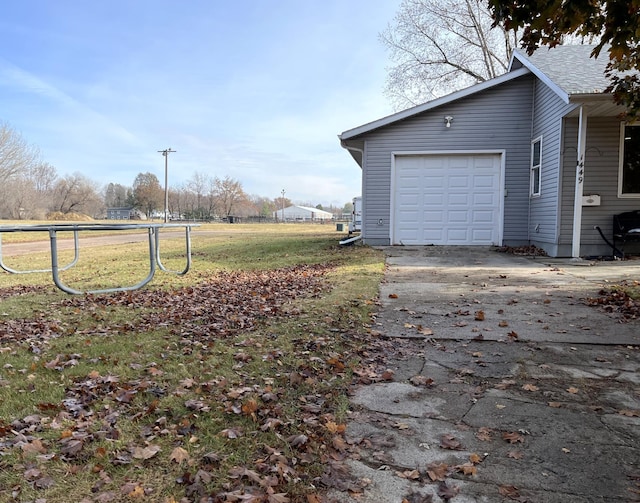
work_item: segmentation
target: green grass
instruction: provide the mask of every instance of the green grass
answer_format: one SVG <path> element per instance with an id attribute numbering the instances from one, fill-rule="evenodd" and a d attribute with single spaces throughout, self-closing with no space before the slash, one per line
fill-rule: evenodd
<path id="1" fill-rule="evenodd" d="M 0 313 L 0 501 L 31 501 L 41 498 L 50 503 L 99 500 L 113 496 L 113 501 L 197 501 L 201 497 L 236 491 L 286 493 L 290 501 L 307 501 L 307 494 L 314 493 L 328 461 L 344 455 L 340 437 L 350 408 L 346 393 L 369 337 L 369 323 L 383 271 L 382 253 L 363 246 L 340 248 L 337 243 L 340 236 L 329 226 L 298 225 L 256 226 L 234 225 L 206 227 L 193 235 L 193 270 L 183 277 L 159 272 L 147 288 L 116 304 L 117 295 L 72 297 L 55 290 L 48 275 L 0 275 L 0 294 L 27 284 L 44 288 L 3 298 Z M 146 260 L 144 247 L 125 246 L 81 250 L 81 262 L 64 276 L 70 284 L 106 286 L 133 279 Z M 277 293 L 292 286 L 281 283 L 286 276 L 303 284 L 313 272 L 283 273 L 293 267 L 320 264 L 329 267 L 319 280 L 321 288 L 300 296 L 285 294 L 276 308 L 259 315 L 251 326 L 239 328 L 244 311 L 232 302 L 243 288 L 250 304 L 254 302 L 249 284 L 258 272 L 271 278 L 264 291 Z M 199 322 L 203 305 L 208 311 L 231 302 L 227 318 L 238 315 L 238 324 L 229 332 Z M 182 268 L 183 239 L 168 239 L 162 244 L 163 260 L 168 267 Z M 222 289 L 208 290 L 206 286 L 225 277 Z M 189 290 L 216 298 L 188 297 Z M 256 305 L 266 293 L 255 292 Z M 41 258 L 28 256 L 30 265 Z"/>

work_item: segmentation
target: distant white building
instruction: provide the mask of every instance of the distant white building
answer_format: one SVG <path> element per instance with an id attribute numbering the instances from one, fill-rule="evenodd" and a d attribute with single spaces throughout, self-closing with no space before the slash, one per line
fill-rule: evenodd
<path id="1" fill-rule="evenodd" d="M 280 209 L 273 212 L 273 216 L 275 220 L 296 221 L 324 221 L 333 219 L 333 214 L 329 212 L 315 208 L 303 206 L 294 205 L 281 209 Z"/>

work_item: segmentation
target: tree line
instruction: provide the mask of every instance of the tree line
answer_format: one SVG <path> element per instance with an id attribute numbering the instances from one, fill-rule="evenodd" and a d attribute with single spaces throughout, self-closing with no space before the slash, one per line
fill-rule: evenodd
<path id="1" fill-rule="evenodd" d="M 150 218 L 164 213 L 165 191 L 156 175 L 150 172 L 138 173 L 130 187 L 115 182 L 103 187 L 81 173 L 59 176 L 54 166 L 42 160 L 38 149 L 29 143 L 7 123 L 0 123 L 0 218 L 20 220 L 54 218 L 59 215 L 81 214 L 96 218 L 106 218 L 108 208 L 133 208 Z M 227 218 L 231 216 L 270 219 L 276 210 L 292 204 L 291 199 L 280 197 L 272 199 L 257 195 L 248 195 L 239 181 L 227 176 L 221 178 L 197 171 L 182 185 L 170 188 L 168 192 L 168 213 L 173 218 L 208 221 Z M 350 211 L 349 202 L 343 207 L 318 208 L 338 214 Z"/>

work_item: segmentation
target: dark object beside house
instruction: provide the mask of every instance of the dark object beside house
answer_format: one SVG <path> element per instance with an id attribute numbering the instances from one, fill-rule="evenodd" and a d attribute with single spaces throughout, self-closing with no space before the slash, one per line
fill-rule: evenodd
<path id="1" fill-rule="evenodd" d="M 640 241 L 640 209 L 622 213 L 613 216 L 613 247 L 615 253 L 616 247 L 616 242 L 620 243 L 619 249 L 624 259 L 624 247 L 626 242 L 631 241 Z"/>

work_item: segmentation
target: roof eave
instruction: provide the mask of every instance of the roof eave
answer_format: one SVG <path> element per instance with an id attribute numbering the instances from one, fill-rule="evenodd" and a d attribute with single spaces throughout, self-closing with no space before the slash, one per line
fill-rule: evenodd
<path id="1" fill-rule="evenodd" d="M 515 59 L 519 62 L 555 93 L 565 104 L 569 104 L 570 100 L 570 95 L 562 88 L 554 82 L 543 72 L 537 67 L 523 54 L 517 51 L 514 51 L 509 65 L 509 71 L 512 71 Z"/>
<path id="2" fill-rule="evenodd" d="M 490 80 L 485 81 L 480 83 L 431 101 L 382 118 L 346 131 L 338 135 L 341 141 L 352 139 L 360 135 L 391 124 L 414 116 L 424 112 L 472 95 L 499 85 L 530 73 L 528 67 L 514 70 Z"/>

